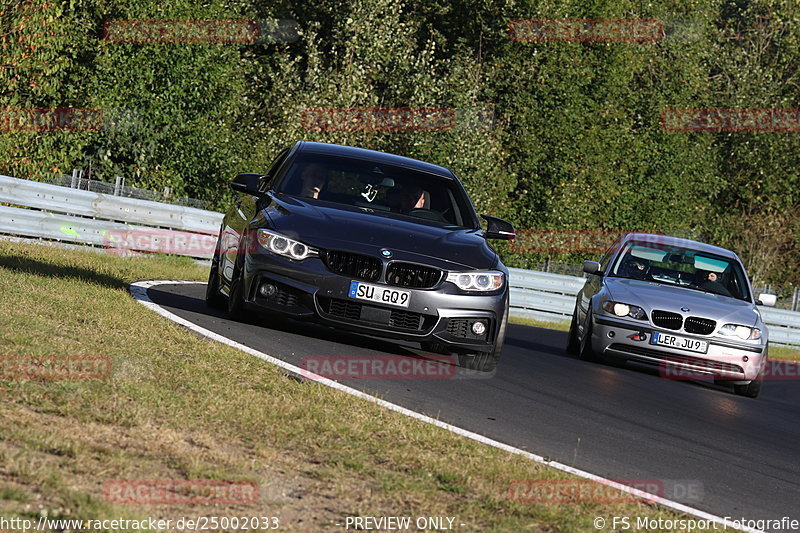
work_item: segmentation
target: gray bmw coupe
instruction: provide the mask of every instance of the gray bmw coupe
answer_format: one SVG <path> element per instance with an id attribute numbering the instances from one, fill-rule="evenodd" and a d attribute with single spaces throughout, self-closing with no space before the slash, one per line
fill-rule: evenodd
<path id="1" fill-rule="evenodd" d="M 426 349 L 441 353 L 457 353 L 460 365 L 474 370 L 493 371 L 503 344 L 508 313 L 508 272 L 486 240 L 514 238 L 514 228 L 503 220 L 484 215 L 488 227 L 484 230 L 462 184 L 449 169 L 412 159 L 369 150 L 321 143 L 300 142 L 280 153 L 266 174 L 241 174 L 231 183 L 237 197 L 223 219 L 208 283 L 206 300 L 212 307 L 226 307 L 232 316 L 239 319 L 252 312 L 272 313 L 373 335 L 419 342 Z"/>
<path id="2" fill-rule="evenodd" d="M 583 266 L 588 279 L 578 295 L 569 334 L 567 350 L 584 359 L 591 359 L 596 355 L 617 360 L 629 360 L 658 365 L 666 376 L 678 379 L 707 378 L 731 384 L 737 394 L 756 398 L 761 389 L 768 350 L 768 330 L 756 305 L 775 305 L 775 295 L 761 294 L 756 299 L 740 259 L 731 251 L 694 241 L 658 235 L 633 233 L 622 237 L 608 251 L 600 262 L 586 261 Z"/>

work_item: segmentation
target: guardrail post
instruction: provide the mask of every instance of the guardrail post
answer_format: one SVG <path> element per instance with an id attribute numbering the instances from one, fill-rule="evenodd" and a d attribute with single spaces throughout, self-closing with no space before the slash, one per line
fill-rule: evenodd
<path id="1" fill-rule="evenodd" d="M 792 311 L 796 311 L 798 310 L 798 306 L 800 303 L 800 287 L 797 287 L 794 289 L 791 309 Z"/>
<path id="2" fill-rule="evenodd" d="M 73 169 L 71 178 L 71 182 L 70 187 L 73 188 L 77 188 L 78 180 L 78 169 Z"/>
<path id="3" fill-rule="evenodd" d="M 120 176 L 115 176 L 115 182 L 114 195 L 116 196 L 120 196 L 123 188 L 124 186 L 124 180 L 125 179 Z"/>

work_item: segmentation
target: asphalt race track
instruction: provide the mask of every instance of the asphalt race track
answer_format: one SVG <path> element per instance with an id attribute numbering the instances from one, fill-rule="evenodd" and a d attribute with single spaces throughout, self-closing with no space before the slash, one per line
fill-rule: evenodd
<path id="1" fill-rule="evenodd" d="M 727 390 L 710 385 L 661 378 L 656 370 L 630 365 L 624 368 L 580 361 L 563 350 L 567 333 L 511 324 L 497 372 L 489 378 L 435 379 L 343 379 L 348 386 L 376 394 L 389 401 L 511 445 L 611 479 L 620 480 L 658 480 L 665 485 L 665 497 L 720 516 L 753 519 L 800 518 L 800 384 L 797 380 L 767 381 L 759 399 L 740 398 Z M 204 302 L 205 284 L 188 284 L 153 287 L 147 293 L 156 304 L 202 327 L 296 365 L 306 356 L 406 355 L 417 358 L 422 351 L 387 341 L 304 323 L 288 322 L 271 327 L 233 322 L 224 313 L 208 309 Z"/>

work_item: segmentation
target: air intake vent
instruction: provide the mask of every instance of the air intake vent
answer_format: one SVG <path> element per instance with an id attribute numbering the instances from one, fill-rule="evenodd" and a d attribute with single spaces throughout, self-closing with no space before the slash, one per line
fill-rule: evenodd
<path id="1" fill-rule="evenodd" d="M 320 297 L 318 300 L 323 312 L 334 317 L 351 322 L 369 325 L 380 325 L 402 330 L 415 331 L 427 331 L 436 323 L 436 317 L 408 311 L 391 309 L 363 304 L 349 300 Z"/>

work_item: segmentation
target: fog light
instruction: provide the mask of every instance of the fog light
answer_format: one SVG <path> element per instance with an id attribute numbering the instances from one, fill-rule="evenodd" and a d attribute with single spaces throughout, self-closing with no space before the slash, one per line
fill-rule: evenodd
<path id="1" fill-rule="evenodd" d="M 607 335 L 609 338 L 613 338 L 615 336 L 615 332 L 613 331 L 608 331 Z"/>
<path id="2" fill-rule="evenodd" d="M 471 328 L 473 333 L 476 335 L 482 335 L 486 332 L 486 327 L 484 323 L 480 321 L 477 321 L 473 323 Z"/>
<path id="3" fill-rule="evenodd" d="M 749 357 L 745 355 L 745 356 L 742 357 L 743 362 L 747 362 L 749 361 Z"/>
<path id="4" fill-rule="evenodd" d="M 259 290 L 260 294 L 264 297 L 269 298 L 273 296 L 277 293 L 277 287 L 270 283 L 265 283 L 260 286 Z"/>

